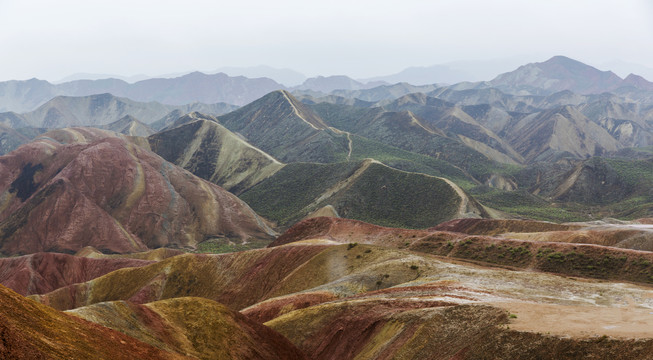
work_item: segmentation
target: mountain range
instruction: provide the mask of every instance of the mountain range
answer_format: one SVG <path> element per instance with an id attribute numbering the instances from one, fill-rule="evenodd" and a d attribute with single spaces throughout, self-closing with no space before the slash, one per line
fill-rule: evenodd
<path id="1" fill-rule="evenodd" d="M 207 104 L 197 103 L 177 106 L 165 105 L 155 102 L 140 102 L 115 96 L 108 93 L 101 94 L 78 97 L 64 96 L 57 96 L 32 111 L 21 114 L 12 112 L 0 113 L 0 122 L 14 128 L 32 127 L 41 128 L 58 128 L 76 126 L 95 126 L 106 125 L 128 115 L 138 119 L 148 124 L 160 119 L 176 110 L 186 113 L 194 111 L 201 111 L 208 114 L 224 114 L 238 107 L 224 103 Z"/>
<path id="2" fill-rule="evenodd" d="M 77 80 L 54 84 L 42 80 L 8 81 L 0 83 L 0 111 L 28 112 L 57 96 L 85 96 L 103 93 L 145 102 L 154 101 L 170 105 L 181 105 L 195 102 L 212 103 L 222 102 L 242 106 L 273 90 L 311 91 L 326 94 L 338 90 L 349 92 L 387 87 L 391 84 L 409 83 L 421 85 L 443 86 L 434 84 L 448 82 L 443 80 L 426 81 L 430 77 L 414 69 L 405 70 L 416 74 L 409 76 L 398 76 L 358 81 L 343 75 L 326 77 L 320 76 L 303 80 L 302 84 L 289 87 L 268 78 L 257 75 L 266 73 L 261 71 L 248 72 L 244 70 L 230 69 L 232 74 L 256 74 L 251 78 L 240 76 L 229 76 L 224 73 L 208 74 L 195 72 L 173 78 L 150 78 L 131 84 L 119 79 Z M 639 75 L 631 74 L 623 79 L 611 72 L 600 70 L 563 56 L 556 56 L 544 62 L 525 65 L 513 71 L 504 73 L 489 81 L 475 82 L 454 82 L 453 88 L 460 90 L 469 89 L 496 88 L 510 94 L 523 95 L 545 95 L 564 90 L 569 90 L 581 94 L 593 94 L 625 88 L 632 88 L 651 91 L 652 84 Z M 357 98 L 365 100 L 365 96 L 358 94 Z"/>
<path id="3" fill-rule="evenodd" d="M 5 123 L 17 127 L 29 123 L 64 126 L 94 125 L 130 135 L 148 136 L 158 130 L 173 128 L 204 115 L 198 113 L 188 118 L 183 115 L 195 109 L 219 116 L 193 131 L 181 135 L 177 129 L 165 141 L 159 136 L 150 145 L 165 158 L 206 179 L 240 194 L 272 175 L 285 164 L 297 162 L 331 163 L 345 161 L 360 161 L 371 158 L 401 170 L 445 177 L 469 189 L 480 184 L 487 184 L 509 190 L 533 188 L 507 173 L 507 166 L 535 166 L 541 162 L 551 163 L 563 159 L 583 160 L 595 156 L 614 156 L 630 148 L 647 148 L 653 138 L 653 108 L 644 98 L 637 100 L 612 93 L 581 95 L 566 89 L 550 95 L 511 95 L 494 88 L 457 90 L 458 85 L 442 88 L 399 84 L 391 87 L 333 92 L 349 96 L 360 96 L 368 100 L 332 95 L 321 97 L 305 95 L 298 97 L 284 90 L 274 91 L 249 104 L 229 113 L 230 106 L 194 104 L 174 108 L 156 103 L 140 103 L 106 94 L 86 97 L 57 97 L 33 112 L 23 114 L 3 113 Z M 253 171 L 252 158 L 237 151 L 228 159 L 218 155 L 239 142 L 265 164 L 279 163 L 270 171 Z M 569 65 L 567 72 L 581 70 L 594 74 L 602 72 L 564 58 L 557 57 L 550 60 L 548 69 Z M 26 135 L 12 137 L 4 142 L 5 151 L 9 151 L 40 132 L 20 130 Z M 231 138 L 227 145 L 219 145 L 218 136 Z M 191 145 L 184 154 L 180 140 Z M 15 130 L 4 128 L 6 135 Z M 647 90 L 636 90 L 642 95 Z M 133 133 L 128 129 L 141 129 Z M 419 91 L 404 95 L 408 91 Z"/>
<path id="4" fill-rule="evenodd" d="M 147 79 L 131 84 L 116 79 L 72 81 L 56 85 L 36 80 L 0 83 L 0 105 L 7 110 L 0 117 L 0 358 L 333 359 L 542 359 L 581 358 L 648 359 L 653 351 L 653 123 L 652 83 L 635 75 L 624 78 L 559 55 L 544 62 L 525 65 L 489 81 L 457 83 L 374 83 L 338 76 L 303 78 L 291 89 L 270 79 L 195 73 L 168 79 Z M 281 70 L 279 76 L 298 76 Z"/>

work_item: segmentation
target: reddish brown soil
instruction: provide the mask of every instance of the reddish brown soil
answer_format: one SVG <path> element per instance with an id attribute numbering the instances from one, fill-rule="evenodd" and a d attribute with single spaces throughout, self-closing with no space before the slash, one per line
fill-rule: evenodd
<path id="1" fill-rule="evenodd" d="M 43 294 L 71 284 L 84 282 L 121 268 L 143 266 L 153 263 L 153 261 L 113 258 L 115 259 L 94 259 L 54 253 L 37 253 L 29 255 L 18 257 L 0 259 L 0 284 L 6 286 L 22 295 Z"/>
<path id="2" fill-rule="evenodd" d="M 599 230 L 586 229 L 582 230 L 564 231 L 538 232 L 536 233 L 506 233 L 502 237 L 541 241 L 574 243 L 583 244 L 591 244 L 648 251 L 653 251 L 653 231 L 623 228 L 607 228 Z"/>
<path id="3" fill-rule="evenodd" d="M 271 231 L 250 208 L 236 197 L 219 187 L 198 178 L 186 171 L 167 162 L 154 153 L 134 145 L 121 138 L 109 137 L 87 143 L 66 145 L 44 138 L 25 145 L 8 155 L 0 158 L 0 238 L 0 252 L 6 255 L 52 252 L 75 253 L 86 246 L 92 246 L 104 253 L 126 253 L 161 247 L 192 247 L 208 238 L 218 237 L 271 239 Z"/>
<path id="4" fill-rule="evenodd" d="M 305 359 L 304 354 L 286 338 L 273 330 L 249 318 L 218 303 L 206 299 L 191 297 L 184 297 L 155 302 L 144 305 L 140 305 L 122 301 L 101 303 L 76 310 L 71 314 L 123 332 L 128 335 L 161 349 L 203 359 Z"/>
<path id="5" fill-rule="evenodd" d="M 328 217 L 318 217 L 301 221 L 290 228 L 268 246 L 272 247 L 308 239 L 321 238 L 343 243 L 354 242 L 396 247 L 427 235 L 431 232 L 424 230 L 416 230 L 384 227 L 371 224 L 356 220 Z"/>
<path id="6" fill-rule="evenodd" d="M 475 261 L 487 265 L 497 265 L 584 277 L 614 280 L 623 280 L 642 283 L 653 284 L 653 252 L 640 251 L 595 245 L 546 242 L 506 239 L 483 236 L 469 236 L 457 238 L 446 232 L 435 232 L 430 235 L 420 239 L 409 246 L 410 250 L 442 256 Z"/>
<path id="7" fill-rule="evenodd" d="M 172 359 L 185 357 L 160 350 L 114 330 L 70 316 L 43 305 L 27 299 L 0 285 L 0 358 L 7 359 Z"/>
<path id="8" fill-rule="evenodd" d="M 258 322 L 263 323 L 273 319 L 290 311 L 304 308 L 330 301 L 336 300 L 337 296 L 330 292 L 311 292 L 309 293 L 303 293 L 295 294 L 262 302 L 241 311 L 242 314 Z"/>
<path id="9" fill-rule="evenodd" d="M 561 359 L 649 359 L 653 349 L 653 340 L 624 340 L 599 337 L 581 339 L 531 332 L 512 331 L 513 320 L 508 317 L 508 312 L 495 307 L 480 305 L 456 305 L 433 301 L 421 301 L 411 297 L 387 299 L 362 296 L 355 299 L 344 299 L 291 313 L 266 323 L 286 336 L 314 359 L 346 359 L 363 358 L 386 359 Z M 414 291 L 406 291 L 409 296 Z"/>
<path id="10" fill-rule="evenodd" d="M 491 305 L 505 309 L 516 316 L 510 323 L 509 327 L 513 330 L 546 333 L 559 336 L 571 336 L 575 338 L 591 338 L 600 335 L 616 338 L 629 339 L 645 339 L 653 337 L 653 310 L 646 308 L 638 308 L 632 305 L 626 305 L 619 307 L 571 306 L 556 304 L 548 304 L 521 302 L 498 302 Z"/>
<path id="11" fill-rule="evenodd" d="M 497 265 L 525 269 L 531 269 L 554 273 L 593 278 L 630 281 L 642 283 L 653 284 L 653 253 L 595 245 L 519 240 L 486 236 L 471 236 L 464 233 L 439 230 L 444 229 L 485 233 L 502 233 L 508 231 L 551 231 L 558 229 L 563 234 L 568 234 L 571 229 L 581 228 L 581 225 L 561 225 L 537 221 L 465 219 L 454 220 L 428 230 L 412 230 L 387 228 L 347 219 L 321 217 L 302 221 L 289 229 L 269 246 L 274 246 L 297 241 L 320 238 L 342 243 L 364 243 L 410 250 L 459 259 L 469 260 L 492 266 Z M 585 232 L 595 237 L 594 241 L 600 242 L 608 238 L 618 239 L 628 231 L 615 235 L 613 230 Z"/>
<path id="12" fill-rule="evenodd" d="M 380 300 L 343 303 L 323 306 L 318 309 L 321 314 L 311 315 L 316 320 L 300 318 L 287 321 L 279 319 L 269 323 L 272 327 L 288 337 L 293 341 L 310 357 L 316 359 L 351 359 L 372 343 L 377 336 L 383 338 L 384 327 L 392 326 L 391 322 L 402 322 L 395 319 L 402 313 L 413 310 L 446 306 L 452 304 L 429 301 L 416 301 L 399 299 L 393 300 Z M 391 358 L 397 350 L 413 337 L 423 321 L 416 321 L 418 317 L 414 317 L 414 322 L 405 322 L 400 332 L 393 337 L 385 339 L 388 344 L 377 344 L 382 349 L 376 358 Z M 313 320 L 317 326 L 308 327 L 304 324 L 297 324 Z"/>
<path id="13" fill-rule="evenodd" d="M 232 309 L 239 310 L 275 296 L 284 279 L 303 264 L 329 246 L 325 245 L 312 245 L 310 246 L 291 246 L 281 249 L 265 249 L 219 255 L 190 254 L 173 257 L 151 265 L 114 272 L 88 282 L 70 285 L 39 296 L 41 302 L 60 310 L 70 310 L 78 307 L 103 301 L 126 300 L 136 303 L 147 303 L 163 299 L 192 296 L 210 299 L 226 305 Z"/>
<path id="14" fill-rule="evenodd" d="M 490 236 L 512 232 L 527 232 L 560 231 L 575 230 L 584 227 L 580 225 L 573 225 L 559 224 L 547 222 L 528 220 L 524 220 L 504 219 L 500 220 L 496 219 L 478 219 L 468 218 L 466 219 L 457 219 L 446 222 L 429 229 L 431 231 L 446 231 L 463 233 L 471 235 L 486 235 Z"/>

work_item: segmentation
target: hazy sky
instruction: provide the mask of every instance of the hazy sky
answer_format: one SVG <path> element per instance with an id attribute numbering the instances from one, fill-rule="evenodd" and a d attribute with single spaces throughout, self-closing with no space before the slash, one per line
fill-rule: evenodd
<path id="1" fill-rule="evenodd" d="M 292 0 L 169 1 L 165 0 L 102 0 L 0 0 L 0 80 L 36 78 L 58 80 L 68 75 L 81 72 L 129 75 L 141 74 L 156 75 L 194 70 L 209 71 L 225 66 L 252 66 L 264 64 L 280 68 L 291 68 L 310 76 L 344 74 L 361 78 L 394 73 L 410 66 L 426 66 L 458 60 L 492 59 L 519 56 L 532 61 L 543 61 L 554 55 L 565 55 L 595 66 L 617 60 L 653 67 L 653 2 L 649 0 L 546 0 L 539 1 L 513 0 L 454 0 L 438 1 L 416 0 L 330 0 L 326 1 Z"/>

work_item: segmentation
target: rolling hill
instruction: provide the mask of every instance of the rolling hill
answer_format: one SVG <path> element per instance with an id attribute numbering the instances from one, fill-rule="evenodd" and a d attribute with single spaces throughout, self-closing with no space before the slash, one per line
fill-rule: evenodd
<path id="1" fill-rule="evenodd" d="M 147 137 L 155 132 L 152 128 L 130 115 L 126 115 L 118 120 L 109 124 L 102 126 L 102 128 L 118 133 L 129 136 Z"/>
<path id="2" fill-rule="evenodd" d="M 273 330 L 240 314 L 216 302 L 202 298 L 184 297 L 153 302 L 143 305 L 138 305 L 123 301 L 106 302 L 76 309 L 66 313 L 122 332 L 132 337 L 162 350 L 199 359 L 306 359 L 305 355 L 287 339 Z"/>
<path id="3" fill-rule="evenodd" d="M 651 321 L 645 315 L 650 309 L 650 287 L 629 284 L 572 279 L 539 272 L 486 267 L 416 252 L 428 250 L 424 245 L 434 242 L 433 235 L 423 236 L 414 233 L 415 238 L 408 238 L 412 251 L 362 243 L 351 243 L 346 238 L 339 244 L 320 235 L 277 247 L 223 255 L 182 255 L 143 267 L 120 270 L 90 281 L 33 298 L 57 308 L 80 308 L 74 312 L 103 324 L 108 317 L 117 319 L 111 326 L 127 328 L 129 332 L 147 335 L 147 328 L 128 314 L 143 307 L 125 305 L 120 299 L 142 304 L 158 312 L 159 298 L 171 305 L 184 306 L 186 296 L 196 296 L 219 301 L 255 321 L 260 321 L 286 337 L 310 358 L 353 358 L 364 355 L 418 358 L 479 358 L 482 354 L 501 357 L 517 354 L 540 354 L 557 358 L 570 356 L 578 351 L 595 356 L 644 359 L 653 347 L 651 339 L 634 340 L 646 333 Z M 455 253 L 463 257 L 467 247 L 479 248 L 480 239 L 447 232 Z M 339 224 L 331 223 L 331 229 L 347 236 L 378 232 L 370 225 L 352 226 L 350 220 Z M 629 296 L 638 307 L 620 307 L 612 300 Z M 503 245 L 499 239 L 483 238 L 482 246 Z M 627 261 L 639 262 L 642 252 L 628 253 Z M 197 319 L 198 331 L 205 331 L 204 319 Z M 544 313 L 547 318 L 543 324 L 532 320 Z M 546 255 L 542 261 L 556 262 L 555 257 Z M 211 303 L 195 301 L 202 308 Z M 183 324 L 179 332 L 184 336 Z"/>
<path id="4" fill-rule="evenodd" d="M 549 94 L 564 90 L 570 90 L 577 93 L 583 94 L 600 93 L 613 90 L 623 85 L 623 80 L 615 74 L 609 71 L 602 71 L 572 59 L 562 56 L 555 56 L 545 62 L 528 64 L 520 67 L 514 71 L 502 74 L 489 82 L 491 86 L 510 93 L 516 93 Z"/>
<path id="5" fill-rule="evenodd" d="M 0 285 L 0 302 L 2 309 L 0 316 L 0 334 L 2 334 L 2 346 L 0 346 L 0 356 L 4 358 L 23 359 L 73 358 L 122 359 L 144 358 L 153 359 L 185 359 L 181 354 L 175 354 L 161 350 L 137 340 L 120 332 L 74 317 L 27 299 Z"/>
<path id="6" fill-rule="evenodd" d="M 3 155 L 17 148 L 17 147 L 30 141 L 29 137 L 24 135 L 10 127 L 0 124 L 0 155 Z"/>
<path id="7" fill-rule="evenodd" d="M 105 274 L 121 268 L 143 266 L 153 263 L 153 261 L 123 258 L 101 259 L 94 259 L 63 254 L 49 253 L 36 253 L 23 256 L 0 259 L 0 283 L 22 295 L 42 294 L 53 291 L 59 288 L 76 283 L 88 281 Z"/>
<path id="8" fill-rule="evenodd" d="M 649 359 L 653 350 L 653 85 L 635 74 L 623 79 L 565 57 L 555 57 L 545 62 L 525 65 L 490 81 L 449 85 L 365 84 L 344 76 L 311 78 L 292 92 L 272 80 L 193 73 L 172 79 L 150 79 L 131 84 L 115 79 L 73 81 L 57 85 L 35 80 L 0 83 L 0 149 L 14 150 L 0 160 L 0 358 L 217 359 L 570 359 L 582 358 Z M 91 126 L 49 130 L 40 127 Z"/>
<path id="9" fill-rule="evenodd" d="M 248 142 L 284 163 L 297 161 L 326 163 L 345 159 L 348 149 L 348 141 L 346 135 L 339 131 L 331 128 L 317 115 L 287 92 L 282 90 L 270 93 L 263 97 L 237 110 L 219 117 L 220 123 L 229 130 L 246 138 Z"/>
<path id="10" fill-rule="evenodd" d="M 168 130 L 160 132 L 148 138 L 151 149 L 167 160 L 185 169 L 202 178 L 218 185 L 235 194 L 239 194 L 280 170 L 284 166 L 280 162 L 245 141 L 221 125 L 199 113 L 192 113 L 179 119 L 175 124 L 184 124 Z"/>
<path id="11" fill-rule="evenodd" d="M 572 106 L 567 106 L 529 115 L 512 124 L 510 132 L 507 137 L 513 148 L 521 154 L 527 160 L 532 162 L 536 161 L 555 160 L 560 154 L 581 159 L 617 151 L 620 147 L 618 141 L 614 138 L 603 128 L 590 120 Z"/>
<path id="12" fill-rule="evenodd" d="M 503 163 L 512 164 L 522 163 L 524 159 L 507 142 L 485 127 L 459 107 L 441 100 L 424 96 L 420 94 L 411 94 L 398 99 L 384 107 L 392 110 L 409 111 L 421 119 L 423 123 L 431 129 L 436 129 L 454 138 L 458 139 L 471 148 L 482 153 L 492 160 Z"/>
<path id="13" fill-rule="evenodd" d="M 0 170 L 4 175 L 0 181 L 0 251 L 5 254 L 25 254 L 43 251 L 74 253 L 86 246 L 93 246 L 103 252 L 117 253 L 131 252 L 166 246 L 194 248 L 199 243 L 210 238 L 228 238 L 241 240 L 270 238 L 274 233 L 247 205 L 226 191 L 191 174 L 167 162 L 155 154 L 118 137 L 108 137 L 100 130 L 81 128 L 55 131 L 23 146 L 9 155 L 0 158 Z M 63 144 L 53 139 L 67 137 L 77 141 L 70 144 Z"/>
<path id="14" fill-rule="evenodd" d="M 380 107 L 360 109 L 351 106 L 322 103 L 312 107 L 329 125 L 340 130 L 380 143 L 445 162 L 450 166 L 456 167 L 468 178 L 478 182 L 500 167 L 500 164 L 491 160 L 498 152 L 490 154 L 484 154 L 463 143 L 460 139 L 447 137 L 443 131 L 419 118 L 410 111 L 386 111 Z M 354 143 L 352 153 L 357 151 Z M 376 157 L 372 152 L 368 157 Z M 501 159 L 508 157 L 500 154 Z"/>
<path id="15" fill-rule="evenodd" d="M 284 89 L 285 87 L 268 78 L 258 78 L 250 79 L 242 76 L 230 77 L 223 73 L 209 75 L 198 72 L 194 72 L 174 78 L 155 78 L 143 80 L 132 84 L 118 79 L 82 80 L 76 80 L 58 84 L 52 84 L 43 80 L 34 79 L 23 81 L 10 81 L 0 82 L 0 112 L 10 112 L 23 113 L 32 111 L 47 102 L 58 96 L 71 97 L 87 97 L 93 95 L 109 93 L 117 97 L 123 97 L 139 102 L 155 102 L 176 106 L 197 103 L 205 103 L 209 104 L 220 103 L 244 105 L 274 90 Z M 197 111 L 208 112 L 207 109 L 196 108 Z M 144 117 L 131 114 L 144 121 Z"/>
<path id="16" fill-rule="evenodd" d="M 489 215 L 483 207 L 451 181 L 433 176 L 396 170 L 374 160 L 368 159 L 361 162 L 326 164 L 296 163 L 289 164 L 272 176 L 239 196 L 263 216 L 287 226 L 325 207 L 331 210 L 332 215 L 366 221 L 381 225 L 409 227 L 428 227 L 453 218 L 462 217 L 488 217 Z"/>

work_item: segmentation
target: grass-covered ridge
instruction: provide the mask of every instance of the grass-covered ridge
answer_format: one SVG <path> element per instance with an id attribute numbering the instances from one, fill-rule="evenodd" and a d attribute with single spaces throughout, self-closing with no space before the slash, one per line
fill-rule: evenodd
<path id="1" fill-rule="evenodd" d="M 302 209 L 308 205 L 328 188 L 333 186 L 339 181 L 352 175 L 359 163 L 350 162 L 350 163 L 321 164 L 311 163 L 293 163 L 287 165 L 274 175 L 255 186 L 251 189 L 240 195 L 241 199 L 248 203 L 256 212 L 271 220 L 283 224 L 291 222 L 299 217 Z"/>
<path id="2" fill-rule="evenodd" d="M 352 143 L 351 161 L 359 161 L 368 158 L 372 158 L 385 164 L 391 167 L 410 172 L 417 172 L 434 176 L 444 177 L 453 181 L 464 189 L 470 188 L 476 185 L 474 179 L 469 175 L 459 168 L 446 161 L 437 159 L 432 157 L 408 151 L 384 144 L 380 142 L 355 135 L 351 135 Z"/>
<path id="3" fill-rule="evenodd" d="M 314 211 L 327 205 L 333 206 L 338 214 L 343 217 L 365 221 L 380 225 L 414 228 L 423 228 L 432 226 L 457 216 L 460 209 L 461 199 L 457 192 L 443 179 L 423 174 L 397 170 L 375 161 L 369 159 L 362 162 L 330 164 L 315 164 L 303 163 L 289 164 L 277 173 L 241 195 L 242 199 L 261 215 L 282 225 L 290 225 Z"/>

